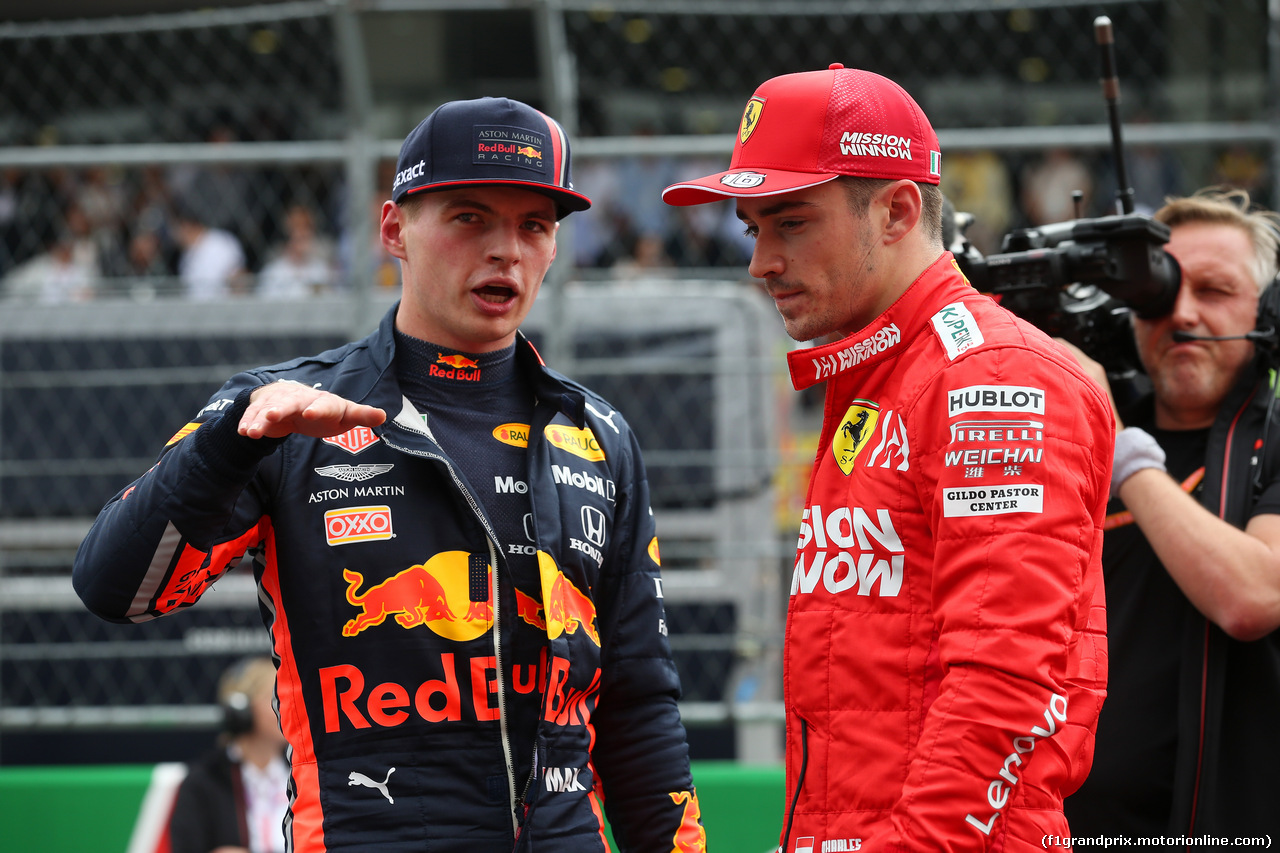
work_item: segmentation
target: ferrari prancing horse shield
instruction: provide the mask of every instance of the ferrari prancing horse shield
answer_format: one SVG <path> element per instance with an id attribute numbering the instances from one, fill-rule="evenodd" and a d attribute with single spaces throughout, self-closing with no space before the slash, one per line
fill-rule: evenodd
<path id="1" fill-rule="evenodd" d="M 875 431 L 879 413 L 878 404 L 864 400 L 855 400 L 845 414 L 832 440 L 832 450 L 836 463 L 845 475 L 850 475 L 855 460 Z"/>

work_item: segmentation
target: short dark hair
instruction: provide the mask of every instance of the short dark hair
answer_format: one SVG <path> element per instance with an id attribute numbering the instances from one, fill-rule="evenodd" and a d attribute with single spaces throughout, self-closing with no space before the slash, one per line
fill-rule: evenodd
<path id="1" fill-rule="evenodd" d="M 943 196 L 939 186 L 927 183 L 915 182 L 921 193 L 922 199 L 921 225 L 930 241 L 941 247 L 943 238 L 942 216 Z M 892 182 L 892 180 L 849 176 L 841 176 L 836 179 L 843 184 L 853 213 L 857 216 L 864 216 L 875 193 Z"/>

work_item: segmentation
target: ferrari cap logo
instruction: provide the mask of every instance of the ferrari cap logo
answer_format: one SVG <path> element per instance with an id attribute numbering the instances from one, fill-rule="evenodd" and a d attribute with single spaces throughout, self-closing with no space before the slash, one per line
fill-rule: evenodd
<path id="1" fill-rule="evenodd" d="M 740 145 L 746 143 L 757 125 L 764 106 L 764 99 L 757 97 L 753 97 L 748 102 L 745 108 L 741 122 L 739 136 Z"/>

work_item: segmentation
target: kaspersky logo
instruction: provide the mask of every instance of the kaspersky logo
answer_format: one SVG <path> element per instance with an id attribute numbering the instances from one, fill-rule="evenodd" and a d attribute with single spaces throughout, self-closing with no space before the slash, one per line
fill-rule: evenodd
<path id="1" fill-rule="evenodd" d="M 538 556 L 543 598 L 542 603 L 518 589 L 515 592 L 518 616 L 527 623 L 545 632 L 550 639 L 555 639 L 566 633 L 574 635 L 580 628 L 599 647 L 601 642 L 596 623 L 596 610 L 593 601 L 579 590 L 559 569 L 552 556 L 540 550 Z"/>
<path id="2" fill-rule="evenodd" d="M 855 459 L 874 434 L 879 415 L 879 408 L 876 403 L 865 400 L 855 400 L 846 412 L 832 440 L 832 450 L 836 463 L 845 476 L 851 473 Z"/>
<path id="3" fill-rule="evenodd" d="M 361 592 L 365 580 L 359 572 L 344 568 L 343 575 L 348 584 L 345 596 L 347 602 L 360 611 L 342 627 L 342 636 L 353 637 L 371 628 L 383 625 L 389 616 L 403 629 L 424 627 L 445 638 L 457 641 L 472 640 L 490 629 L 493 619 L 491 585 L 487 601 L 471 601 L 470 584 L 471 562 L 483 559 L 463 551 L 449 551 L 435 555 L 424 564 L 414 565 Z M 486 560 L 485 573 L 491 577 L 491 569 Z"/>
<path id="4" fill-rule="evenodd" d="M 429 376 L 465 381 L 479 381 L 481 377 L 480 365 L 475 361 L 462 355 L 454 354 L 446 355 L 442 353 L 438 353 L 437 363 L 429 366 Z"/>

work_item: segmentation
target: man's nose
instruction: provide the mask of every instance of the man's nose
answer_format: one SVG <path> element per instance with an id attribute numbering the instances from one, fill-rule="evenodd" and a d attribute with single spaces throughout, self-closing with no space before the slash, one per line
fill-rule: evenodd
<path id="1" fill-rule="evenodd" d="M 768 245 L 768 241 L 757 239 L 754 245 L 751 259 L 748 269 L 749 275 L 755 278 L 763 279 L 781 274 L 785 265 L 780 254 Z"/>

